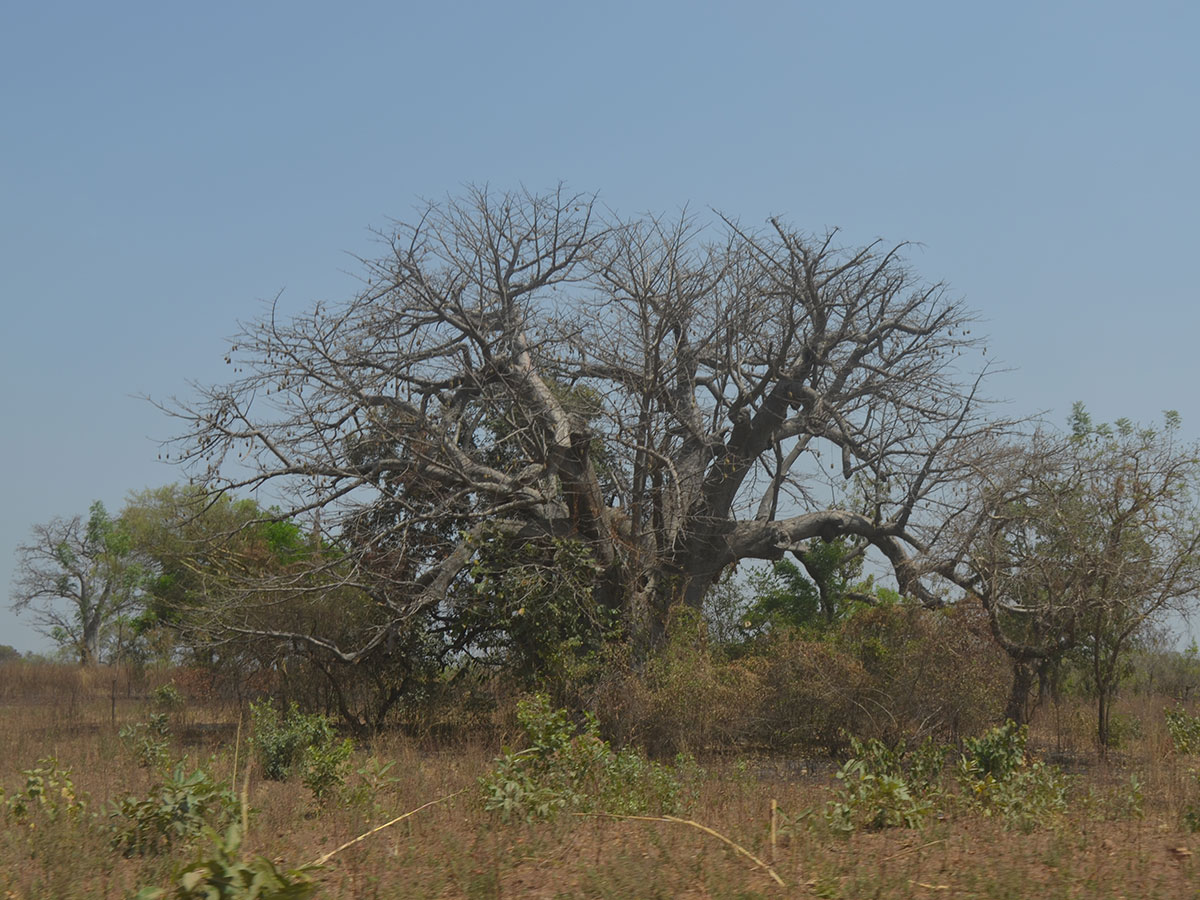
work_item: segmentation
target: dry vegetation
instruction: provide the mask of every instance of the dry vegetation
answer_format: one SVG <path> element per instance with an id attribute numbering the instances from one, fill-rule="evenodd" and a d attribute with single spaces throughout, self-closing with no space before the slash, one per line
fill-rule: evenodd
<path id="1" fill-rule="evenodd" d="M 680 815 L 725 837 L 655 814 L 641 819 L 563 812 L 548 822 L 507 821 L 486 808 L 479 781 L 500 751 L 498 743 L 454 746 L 388 735 L 354 749 L 343 787 L 319 803 L 300 780 L 266 781 L 242 742 L 236 762 L 251 810 L 242 858 L 266 857 L 288 870 L 316 860 L 368 829 L 439 798 L 450 796 L 336 854 L 311 874 L 319 897 L 911 897 L 1193 897 L 1196 868 L 1184 813 L 1200 795 L 1190 759 L 1175 753 L 1162 712 L 1172 701 L 1145 696 L 1123 698 L 1117 711 L 1126 731 L 1122 747 L 1102 763 L 1091 751 L 1091 710 L 1067 703 L 1039 711 L 1030 742 L 1036 754 L 1072 773 L 1065 813 L 1047 813 L 1022 827 L 953 798 L 939 804 L 919 828 L 860 829 L 844 837 L 829 825 L 823 813 L 836 788 L 835 763 L 825 758 L 721 756 L 700 759 L 702 770 L 690 777 Z M 160 708 L 168 671 L 131 682 L 127 671 L 9 663 L 0 668 L 0 777 L 10 800 L 24 787 L 23 771 L 52 756 L 70 775 L 89 812 L 78 818 L 6 814 L 0 834 L 0 897 L 128 897 L 145 887 L 172 888 L 180 868 L 209 849 L 202 837 L 161 855 L 125 856 L 111 847 L 111 805 L 129 793 L 144 797 L 155 779 L 117 732 Z M 190 701 L 170 714 L 169 754 L 224 780 L 234 777 L 238 709 Z M 771 839 L 771 802 L 778 806 L 775 843 Z"/>

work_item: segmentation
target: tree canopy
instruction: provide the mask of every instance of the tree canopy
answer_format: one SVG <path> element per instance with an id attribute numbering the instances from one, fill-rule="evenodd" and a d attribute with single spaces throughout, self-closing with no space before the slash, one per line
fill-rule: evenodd
<path id="1" fill-rule="evenodd" d="M 1200 590 L 1200 449 L 1179 439 L 1179 416 L 1169 411 L 1158 429 L 1120 420 L 1111 426 L 1095 424 L 1081 403 L 1075 405 L 1068 434 L 1039 433 L 1021 444 L 1011 446 L 1005 464 L 988 472 L 979 492 L 977 530 L 963 562 L 961 583 L 981 599 L 990 616 L 995 639 L 1009 654 L 1018 672 L 1007 714 L 1019 720 L 1034 666 L 1053 666 L 1071 651 L 1082 651 L 1099 702 L 1098 736 L 1102 746 L 1108 743 L 1109 703 L 1134 640 L 1169 612 L 1189 609 Z"/>
<path id="2" fill-rule="evenodd" d="M 582 195 L 476 192 L 431 207 L 387 236 L 389 253 L 365 264 L 364 288 L 350 300 L 286 317 L 277 306 L 243 326 L 226 356 L 234 377 L 168 407 L 183 425 L 174 453 L 209 491 L 269 489 L 291 516 L 316 516 L 338 552 L 337 577 L 371 596 L 385 615 L 352 645 L 329 649 L 351 661 L 441 606 L 476 563 L 483 535 L 545 542 L 565 538 L 580 542 L 595 563 L 594 599 L 619 617 L 638 641 L 654 642 L 675 602 L 699 608 L 705 593 L 727 568 L 744 559 L 778 560 L 813 539 L 852 536 L 877 548 L 892 565 L 902 591 L 936 603 L 917 558 L 969 503 L 956 489 L 999 426 L 982 414 L 972 315 L 939 284 L 922 281 L 903 263 L 903 246 L 838 247 L 836 234 L 809 237 L 777 219 L 756 230 L 726 218 L 707 228 L 688 217 L 621 219 Z"/>
<path id="3" fill-rule="evenodd" d="M 57 518 L 34 527 L 31 541 L 18 548 L 18 562 L 12 597 L 15 611 L 31 611 L 37 626 L 85 665 L 99 663 L 104 648 L 139 602 L 143 571 L 130 534 L 119 518 L 112 518 L 99 500 L 90 506 L 88 517 Z"/>

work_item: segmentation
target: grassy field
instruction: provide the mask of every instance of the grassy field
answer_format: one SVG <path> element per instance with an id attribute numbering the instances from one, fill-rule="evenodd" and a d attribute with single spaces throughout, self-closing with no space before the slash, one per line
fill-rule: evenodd
<path id="1" fill-rule="evenodd" d="M 1020 820 L 970 801 L 952 777 L 954 753 L 942 778 L 946 790 L 913 828 L 895 827 L 838 832 L 824 813 L 840 785 L 833 760 L 722 755 L 701 758 L 689 778 L 685 802 L 676 817 L 619 818 L 564 809 L 549 822 L 508 821 L 486 808 L 479 780 L 492 766 L 500 745 L 432 746 L 388 736 L 353 750 L 342 786 L 320 802 L 300 780 L 267 781 L 240 741 L 238 709 L 189 703 L 171 713 L 166 746 L 171 761 L 186 756 L 186 772 L 201 768 L 218 780 L 235 778 L 249 805 L 248 832 L 236 856 L 249 862 L 260 857 L 289 870 L 334 854 L 306 875 L 316 883 L 314 896 L 331 898 L 668 897 L 975 897 L 984 898 L 1127 897 L 1194 897 L 1200 894 L 1200 873 L 1191 851 L 1200 843 L 1184 821 L 1191 804 L 1200 802 L 1194 758 L 1175 753 L 1162 713 L 1169 700 L 1123 700 L 1124 744 L 1103 762 L 1090 750 L 1089 710 L 1071 705 L 1041 711 L 1030 739 L 1031 752 L 1069 773 L 1066 809 L 1033 812 Z M 163 771 L 139 766 L 136 741 L 118 736 L 123 727 L 149 720 L 154 683 L 130 685 L 124 672 L 10 664 L 0 668 L 0 783 L 7 791 L 0 823 L 0 898 L 128 897 L 149 886 L 174 890 L 180 869 L 199 856 L 212 857 L 212 840 L 204 835 L 183 840 L 163 852 L 126 855 L 112 840 L 123 819 L 110 813 L 123 796 L 147 797 Z M 14 812 L 13 801 L 27 794 L 25 770 L 58 766 L 46 783 L 53 798 Z M 337 853 L 340 845 L 430 801 L 439 801 Z"/>

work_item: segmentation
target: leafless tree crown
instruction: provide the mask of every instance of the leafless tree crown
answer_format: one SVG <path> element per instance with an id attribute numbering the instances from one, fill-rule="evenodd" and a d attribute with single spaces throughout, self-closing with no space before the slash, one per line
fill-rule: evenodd
<path id="1" fill-rule="evenodd" d="M 513 535 L 571 536 L 590 546 L 607 602 L 654 625 L 677 600 L 698 605 L 711 582 L 741 558 L 773 559 L 817 536 L 859 535 L 892 561 L 902 588 L 931 600 L 922 578 L 925 553 L 968 504 L 960 487 L 996 425 L 981 414 L 971 314 L 940 285 L 923 282 L 906 267 L 900 247 L 839 248 L 835 234 L 813 239 L 778 220 L 754 231 L 726 218 L 707 228 L 688 217 L 621 219 L 602 211 L 589 195 L 478 192 L 427 208 L 416 222 L 396 227 L 386 257 L 366 264 L 365 288 L 347 304 L 318 304 L 298 317 L 267 316 L 245 324 L 228 353 L 235 377 L 171 408 L 186 424 L 178 455 L 211 489 L 273 488 L 295 514 L 321 510 L 321 523 L 399 620 L 442 599 L 471 557 L 473 537 L 495 528 Z"/>

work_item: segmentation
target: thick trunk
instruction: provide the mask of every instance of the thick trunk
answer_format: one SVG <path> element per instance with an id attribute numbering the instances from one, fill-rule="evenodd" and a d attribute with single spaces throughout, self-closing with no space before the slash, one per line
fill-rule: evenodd
<path id="1" fill-rule="evenodd" d="M 84 666 L 93 666 L 98 664 L 100 651 L 100 622 L 96 621 L 86 623 L 79 648 L 80 656 L 80 664 Z"/>

